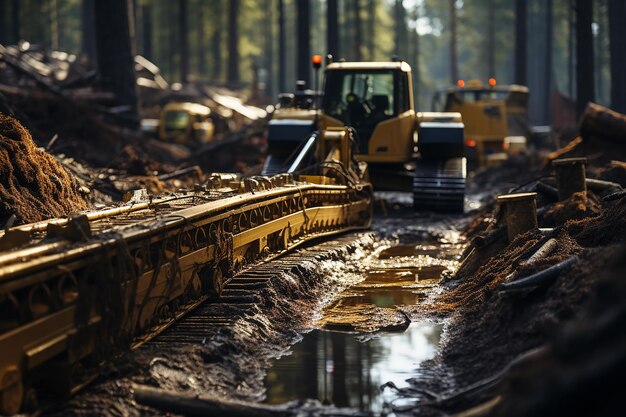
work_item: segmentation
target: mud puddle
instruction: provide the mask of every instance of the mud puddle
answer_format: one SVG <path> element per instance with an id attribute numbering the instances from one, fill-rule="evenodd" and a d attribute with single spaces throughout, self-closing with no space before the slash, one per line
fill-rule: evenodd
<path id="1" fill-rule="evenodd" d="M 313 331 L 303 335 L 303 340 L 293 346 L 290 353 L 272 362 L 265 379 L 266 402 L 274 404 L 295 400 L 311 398 L 340 407 L 349 407 L 373 414 L 385 414 L 389 402 L 398 400 L 397 390 L 385 390 L 380 387 L 390 382 L 400 388 L 408 386 L 407 379 L 419 377 L 417 369 L 422 362 L 436 356 L 443 324 L 424 321 L 413 322 L 403 311 L 403 307 L 418 305 L 437 289 L 442 275 L 455 269 L 463 244 L 445 243 L 434 237 L 418 245 L 387 241 L 376 248 L 368 258 L 362 260 L 359 279 L 351 286 L 338 294 L 322 311 Z"/>
<path id="2" fill-rule="evenodd" d="M 408 387 L 406 380 L 416 376 L 416 370 L 421 362 L 433 358 L 436 353 L 442 326 L 437 324 L 421 323 L 413 323 L 402 333 L 386 333 L 366 336 L 362 334 L 319 330 L 315 330 L 305 335 L 302 341 L 293 347 L 293 353 L 274 362 L 266 377 L 266 403 L 277 404 L 299 399 L 308 398 L 317 399 L 325 404 L 333 404 L 338 407 L 349 407 L 378 414 L 384 411 L 385 404 L 395 399 L 393 392 L 379 388 L 384 384 L 392 382 L 399 387 Z"/>

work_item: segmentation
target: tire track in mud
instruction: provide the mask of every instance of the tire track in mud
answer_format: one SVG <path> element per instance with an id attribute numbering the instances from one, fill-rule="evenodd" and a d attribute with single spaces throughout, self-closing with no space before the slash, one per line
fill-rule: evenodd
<path id="1" fill-rule="evenodd" d="M 259 401 L 264 397 L 264 376 L 270 360 L 285 354 L 294 343 L 301 339 L 301 333 L 311 326 L 322 306 L 329 302 L 335 294 L 358 281 L 358 262 L 344 262 L 348 258 L 357 260 L 368 255 L 375 241 L 375 235 L 369 232 L 345 235 L 328 242 L 318 242 L 273 261 L 255 266 L 238 274 L 227 283 L 220 299 L 208 301 L 153 339 L 102 371 L 100 381 L 47 415 L 81 415 L 127 416 L 162 415 L 159 411 L 137 405 L 132 399 L 131 385 L 135 383 L 155 386 L 165 389 L 213 396 L 217 398 Z"/>
<path id="2" fill-rule="evenodd" d="M 131 387 L 133 383 L 155 386 L 167 390 L 213 396 L 217 398 L 250 401 L 262 401 L 266 394 L 265 378 L 272 361 L 290 353 L 294 344 L 303 338 L 303 333 L 315 328 L 325 307 L 336 301 L 338 294 L 363 280 L 365 268 L 372 266 L 372 259 L 377 258 L 381 248 L 409 243 L 422 244 L 427 242 L 452 243 L 458 240 L 462 218 L 418 215 L 409 210 L 403 209 L 389 217 L 377 220 L 373 226 L 373 232 L 348 234 L 326 242 L 317 242 L 270 262 L 253 266 L 235 276 L 225 285 L 221 299 L 205 303 L 155 338 L 102 371 L 101 379 L 81 394 L 71 399 L 50 415 L 94 415 L 117 416 L 162 415 L 160 411 L 137 405 L 132 398 Z"/>

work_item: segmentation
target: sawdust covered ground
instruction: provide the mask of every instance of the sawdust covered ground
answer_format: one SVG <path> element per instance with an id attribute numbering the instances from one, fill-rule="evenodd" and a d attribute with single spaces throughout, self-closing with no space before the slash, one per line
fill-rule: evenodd
<path id="1" fill-rule="evenodd" d="M 497 397 L 499 402 L 493 411 L 506 416 L 522 404 L 528 413 L 518 412 L 514 415 L 552 415 L 556 409 L 561 416 L 572 407 L 559 407 L 555 398 L 564 399 L 584 386 L 590 388 L 594 377 L 598 386 L 595 391 L 607 390 L 610 404 L 604 404 L 602 409 L 618 409 L 624 402 L 612 396 L 614 390 L 609 383 L 615 375 L 607 369 L 601 359 L 601 353 L 607 351 L 610 358 L 623 367 L 625 361 L 624 349 L 606 342 L 609 338 L 603 331 L 603 325 L 616 323 L 591 312 L 589 304 L 606 297 L 606 311 L 619 307 L 599 283 L 600 278 L 607 275 L 618 280 L 616 263 L 624 253 L 626 242 L 626 198 L 603 202 L 594 197 L 574 196 L 568 200 L 548 207 L 559 220 L 553 235 L 558 244 L 548 255 L 530 264 L 523 261 L 545 241 L 545 235 L 537 230 L 526 233 L 508 244 L 503 230 L 492 224 L 481 236 L 490 235 L 461 268 L 445 293 L 435 298 L 423 313 L 450 317 L 439 357 L 425 366 L 426 373 L 435 377 L 413 381 L 415 389 L 440 393 L 437 401 L 421 398 L 411 412 L 422 416 L 462 411 Z M 517 278 L 524 278 L 565 260 L 577 254 L 578 259 L 573 265 L 564 269 L 549 284 L 514 292 L 504 292 L 502 285 Z M 563 335 L 563 328 L 570 329 L 583 325 L 589 330 L 604 335 L 593 342 L 586 341 L 587 345 L 563 345 L 564 341 L 584 338 L 580 333 Z M 512 361 L 533 349 L 550 347 L 549 359 L 542 357 L 523 362 L 531 371 L 519 373 L 519 365 L 510 370 Z M 497 382 L 466 395 L 457 396 L 463 389 L 495 376 Z M 543 382 L 542 364 L 549 367 L 555 386 Z M 560 369 L 580 379 L 557 376 Z M 591 349 L 595 355 L 584 358 L 583 349 Z M 535 383 L 541 384 L 542 390 L 531 388 Z M 521 386 L 526 387 L 522 394 L 516 393 Z M 621 285 L 608 282 L 603 287 Z M 548 392 L 555 393 L 551 400 Z M 574 415 L 591 415 L 579 412 Z"/>
<path id="2" fill-rule="evenodd" d="M 80 192 L 78 182 L 47 153 L 37 148 L 29 132 L 17 121 L 11 117 L 0 114 L 0 224 L 4 224 L 11 216 L 15 214 L 18 223 L 26 223 L 40 221 L 48 218 L 60 216 L 87 209 L 89 205 Z"/>

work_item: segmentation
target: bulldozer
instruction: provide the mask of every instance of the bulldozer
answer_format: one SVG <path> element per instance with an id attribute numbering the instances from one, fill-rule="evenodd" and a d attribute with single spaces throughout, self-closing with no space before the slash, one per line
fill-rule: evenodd
<path id="1" fill-rule="evenodd" d="M 161 113 L 158 125 L 158 136 L 160 140 L 196 147 L 208 143 L 213 139 L 215 132 L 215 125 L 211 117 L 211 112 L 210 108 L 199 103 L 185 102 L 173 102 L 165 105 Z"/>
<path id="2" fill-rule="evenodd" d="M 353 132 L 356 160 L 367 163 L 370 180 L 377 190 L 409 191 L 413 193 L 414 207 L 419 210 L 463 211 L 465 190 L 466 162 L 464 155 L 464 127 L 460 113 L 416 113 L 414 107 L 411 66 L 403 61 L 376 62 L 334 62 L 327 60 L 323 92 L 313 100 L 314 111 L 300 109 L 296 112 L 281 112 L 269 122 L 268 141 L 268 157 L 263 169 L 264 176 L 282 172 L 294 172 L 313 159 L 317 148 L 316 142 L 330 129 L 349 127 Z M 314 64 L 322 60 L 314 58 Z"/>
<path id="3" fill-rule="evenodd" d="M 437 91 L 433 96 L 432 111 L 461 112 L 465 125 L 466 141 L 468 162 L 472 169 L 499 165 L 511 154 L 525 152 L 529 135 L 528 116 L 528 87 L 520 85 L 498 85 L 496 79 L 492 77 L 488 81 L 488 85 L 484 85 L 480 80 L 458 81 L 456 86 Z"/>

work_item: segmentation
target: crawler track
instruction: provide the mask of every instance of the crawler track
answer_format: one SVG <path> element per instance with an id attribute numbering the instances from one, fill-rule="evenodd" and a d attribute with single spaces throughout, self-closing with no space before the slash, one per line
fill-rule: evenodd
<path id="1" fill-rule="evenodd" d="M 70 393 L 85 380 L 85 372 L 120 349 L 145 343 L 208 298 L 218 301 L 205 308 L 225 310 L 212 322 L 225 324 L 257 301 L 255 292 L 265 284 L 264 266 L 236 275 L 250 265 L 278 256 L 312 239 L 347 231 L 369 227 L 371 220 L 371 188 L 368 183 L 357 187 L 295 183 L 274 186 L 270 184 L 254 192 L 237 192 L 232 189 L 206 190 L 178 194 L 153 200 L 136 200 L 129 204 L 76 217 L 17 227 L 0 236 L 0 245 L 20 247 L 0 253 L 0 353 L 0 412 L 12 414 L 29 405 L 41 393 L 60 395 Z M 183 326 L 195 326 L 191 317 Z"/>

